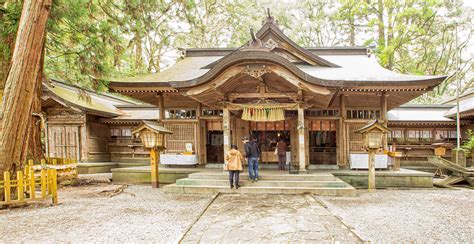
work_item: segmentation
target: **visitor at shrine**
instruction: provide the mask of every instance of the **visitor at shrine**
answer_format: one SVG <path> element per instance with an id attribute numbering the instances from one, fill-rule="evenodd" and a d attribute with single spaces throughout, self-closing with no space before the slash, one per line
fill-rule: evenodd
<path id="1" fill-rule="evenodd" d="M 225 158 L 226 166 L 226 167 L 229 172 L 229 181 L 231 190 L 234 186 L 234 182 L 237 190 L 240 186 L 239 183 L 239 175 L 242 170 L 243 170 L 243 164 L 244 158 L 243 156 L 238 149 L 236 145 L 232 145 Z"/>
<path id="2" fill-rule="evenodd" d="M 257 140 L 254 136 L 250 142 L 247 137 L 245 137 L 241 140 L 244 142 L 245 155 L 247 159 L 248 163 L 249 176 L 249 180 L 253 182 L 258 181 L 258 165 L 260 154 L 260 150 L 258 146 Z"/>
<path id="3" fill-rule="evenodd" d="M 283 139 L 280 139 L 276 146 L 276 148 L 278 159 L 279 169 L 280 171 L 284 171 L 285 170 L 286 158 L 286 150 L 287 146 Z"/>

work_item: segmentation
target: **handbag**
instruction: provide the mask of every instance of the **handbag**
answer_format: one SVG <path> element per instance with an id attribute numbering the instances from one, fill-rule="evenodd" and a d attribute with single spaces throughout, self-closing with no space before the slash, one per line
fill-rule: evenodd
<path id="1" fill-rule="evenodd" d="M 223 170 L 228 170 L 228 164 L 226 161 L 223 165 Z"/>
<path id="2" fill-rule="evenodd" d="M 278 148 L 275 148 L 274 154 L 277 155 L 278 153 Z"/>

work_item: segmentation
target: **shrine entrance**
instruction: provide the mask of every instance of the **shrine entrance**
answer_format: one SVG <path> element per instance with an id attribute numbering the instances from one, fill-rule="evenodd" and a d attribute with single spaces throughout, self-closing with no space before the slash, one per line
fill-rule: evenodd
<path id="1" fill-rule="evenodd" d="M 271 122 L 258 122 L 250 121 L 250 132 L 251 136 L 256 137 L 258 143 L 261 150 L 261 162 L 268 164 L 278 164 L 278 156 L 275 152 L 276 146 L 278 141 L 283 140 L 287 147 L 286 146 L 287 156 L 291 155 L 291 133 L 292 129 L 291 128 L 292 124 L 290 120 L 285 121 Z"/>
<path id="2" fill-rule="evenodd" d="M 206 155 L 207 163 L 217 163 L 222 164 L 224 161 L 224 142 L 223 131 L 222 120 L 208 120 L 205 125 L 205 129 Z"/>
<path id="3" fill-rule="evenodd" d="M 337 163 L 337 135 L 336 128 L 337 120 L 311 120 L 309 123 L 309 134 L 308 138 L 309 142 L 309 163 L 312 164 L 321 165 L 325 164 L 336 165 Z"/>

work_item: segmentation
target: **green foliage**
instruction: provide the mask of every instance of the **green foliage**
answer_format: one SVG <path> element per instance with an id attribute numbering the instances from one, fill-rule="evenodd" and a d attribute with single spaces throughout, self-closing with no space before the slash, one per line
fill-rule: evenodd
<path id="1" fill-rule="evenodd" d="M 21 10 L 21 2 L 13 2 L 5 5 L 0 5 L 0 67 L 0 88 L 3 89 L 3 83 L 6 77 L 13 49 L 15 39 L 16 31 L 18 28 L 18 23 L 20 18 Z"/>
<path id="2" fill-rule="evenodd" d="M 461 0 L 448 1 L 440 0 L 367 0 L 303 0 L 285 4 L 280 1 L 232 0 L 54 0 L 48 28 L 46 47 L 45 70 L 48 76 L 90 88 L 101 90 L 106 89 L 109 77 L 126 76 L 157 72 L 173 64 L 179 57 L 179 48 L 234 47 L 241 47 L 250 38 L 249 28 L 259 29 L 267 14 L 265 9 L 270 8 L 272 16 L 277 20 L 278 24 L 289 37 L 302 46 L 371 46 L 375 44 L 374 50 L 382 66 L 398 72 L 420 75 L 450 75 L 446 82 L 431 92 L 417 99 L 417 102 L 428 103 L 437 102 L 442 97 L 453 95 L 453 90 L 456 51 L 464 52 L 472 35 L 472 18 Z M 0 52 L 2 64 L 8 63 L 10 48 L 6 41 L 16 30 L 21 7 L 20 3 L 13 1 L 0 14 Z M 462 82 L 464 90 L 474 85 L 472 71 L 472 56 L 464 55 L 457 76 Z M 459 43 L 455 42 L 455 25 L 458 25 Z"/>
<path id="3" fill-rule="evenodd" d="M 474 149 L 474 132 L 472 130 L 468 130 L 467 135 L 467 139 L 464 143 L 462 147 L 467 153 L 468 155 L 467 155 L 468 157 L 470 153 L 472 153 Z"/>

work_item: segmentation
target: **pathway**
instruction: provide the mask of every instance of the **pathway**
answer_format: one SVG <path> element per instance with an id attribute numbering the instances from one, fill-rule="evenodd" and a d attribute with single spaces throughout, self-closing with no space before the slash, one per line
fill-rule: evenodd
<path id="1" fill-rule="evenodd" d="M 337 241 L 346 242 L 361 242 L 361 240 L 339 220 L 310 195 L 255 195 L 223 194 L 218 196 L 183 238 L 183 243 L 194 243 L 198 242 L 205 243 L 245 243 L 250 242 L 254 243 L 269 242 L 319 242 L 324 241 L 333 243 Z"/>

